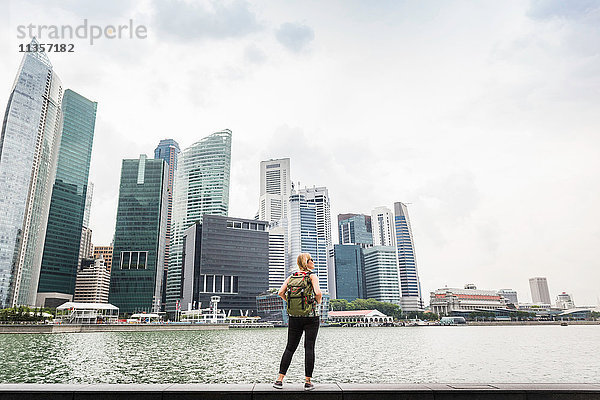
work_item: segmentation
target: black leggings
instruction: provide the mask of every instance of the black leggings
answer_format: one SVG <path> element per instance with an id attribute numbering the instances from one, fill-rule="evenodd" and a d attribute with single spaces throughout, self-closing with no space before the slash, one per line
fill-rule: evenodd
<path id="1" fill-rule="evenodd" d="M 312 377 L 315 359 L 315 354 L 314 350 L 319 326 L 319 317 L 295 317 L 289 316 L 288 336 L 287 345 L 282 357 L 280 367 L 279 373 L 284 375 L 286 374 L 292 359 L 292 357 L 300 341 L 303 332 L 306 332 L 304 341 L 305 355 L 305 377 Z"/>

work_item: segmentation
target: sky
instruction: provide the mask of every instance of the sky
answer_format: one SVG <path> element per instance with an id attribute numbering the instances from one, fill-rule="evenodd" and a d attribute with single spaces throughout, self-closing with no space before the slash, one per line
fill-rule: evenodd
<path id="1" fill-rule="evenodd" d="M 19 0 L 0 4 L 0 107 L 5 107 L 21 58 L 18 46 L 30 40 L 17 38 L 19 25 L 109 25 L 130 24 L 147 28 L 146 38 L 96 39 L 38 37 L 41 43 L 74 44 L 72 52 L 48 54 L 65 87 L 99 103 L 89 180 L 95 184 L 90 223 L 95 245 L 109 245 L 114 232 L 121 161 L 144 153 L 151 157 L 160 139 L 174 138 L 183 149 L 209 134 L 228 127 L 233 133 L 229 215 L 253 219 L 258 207 L 260 160 L 290 157 L 292 181 L 301 186 L 327 186 L 331 202 L 333 237 L 337 244 L 337 213 L 369 213 L 378 205 L 392 208 L 395 201 L 408 203 L 424 300 L 435 289 L 474 283 L 481 289 L 515 288 L 521 302 L 531 301 L 528 278 L 547 276 L 552 301 L 565 290 L 579 306 L 600 304 L 600 111 L 600 1 L 576 0 L 482 2 L 474 1 L 183 1 L 67 1 Z"/>

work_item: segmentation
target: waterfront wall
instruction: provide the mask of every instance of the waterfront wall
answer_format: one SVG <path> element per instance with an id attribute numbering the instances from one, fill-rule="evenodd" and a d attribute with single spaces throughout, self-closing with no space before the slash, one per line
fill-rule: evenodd
<path id="1" fill-rule="evenodd" d="M 187 331 L 210 330 L 225 330 L 230 328 L 227 324 L 95 324 L 72 324 L 41 325 L 31 324 L 14 324 L 10 325 L 0 325 L 0 334 L 5 333 L 25 333 L 29 334 L 34 333 L 79 333 L 102 332 L 137 332 L 160 331 Z"/>
<path id="2" fill-rule="evenodd" d="M 429 400 L 448 399 L 459 400 L 463 399 L 510 400 L 565 400 L 569 399 L 586 400 L 600 400 L 600 384 L 434 384 L 317 384 L 316 389 L 308 393 L 304 393 L 301 383 L 287 384 L 283 389 L 273 389 L 270 384 L 249 384 L 211 385 L 201 384 L 109 385 L 105 384 L 91 385 L 68 385 L 0 384 L 0 399 L 29 400 L 51 399 L 64 400 L 94 399 L 157 400 L 201 399 L 212 400 L 226 399 L 231 400 L 293 399 L 307 398 L 329 400 L 385 400 L 392 399 Z"/>

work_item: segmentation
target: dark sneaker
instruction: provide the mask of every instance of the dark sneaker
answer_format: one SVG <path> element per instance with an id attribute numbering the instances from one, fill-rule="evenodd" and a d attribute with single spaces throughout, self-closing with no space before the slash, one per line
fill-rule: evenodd
<path id="1" fill-rule="evenodd" d="M 278 389 L 282 389 L 283 385 L 283 382 L 281 381 L 275 381 L 273 385 L 273 387 Z"/>
<path id="2" fill-rule="evenodd" d="M 310 382 L 305 382 L 304 386 L 304 390 L 307 391 L 313 390 L 316 387 Z"/>

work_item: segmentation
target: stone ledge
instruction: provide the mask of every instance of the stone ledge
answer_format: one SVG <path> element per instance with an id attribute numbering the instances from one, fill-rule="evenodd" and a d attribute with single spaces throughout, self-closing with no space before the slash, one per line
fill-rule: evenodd
<path id="1" fill-rule="evenodd" d="M 0 400 L 8 399 L 15 400 L 92 400 L 99 399 L 148 400 L 176 400 L 199 399 L 208 400 L 233 399 L 246 400 L 279 399 L 304 399 L 308 397 L 313 399 L 352 400 L 392 400 L 443 400 L 447 399 L 524 400 L 600 400 L 600 383 L 580 384 L 547 384 L 467 383 L 403 384 L 341 384 L 316 383 L 316 389 L 307 393 L 299 382 L 285 385 L 283 389 L 275 389 L 269 384 L 105 384 L 83 384 L 79 385 L 57 384 L 0 384 Z"/>

